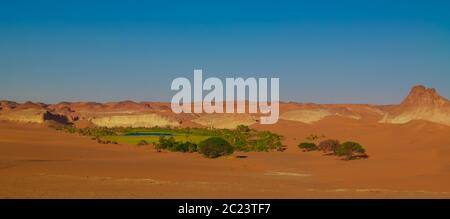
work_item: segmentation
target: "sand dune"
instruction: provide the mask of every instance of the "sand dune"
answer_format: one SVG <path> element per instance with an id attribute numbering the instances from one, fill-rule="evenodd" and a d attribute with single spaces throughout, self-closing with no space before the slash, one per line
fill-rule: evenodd
<path id="1" fill-rule="evenodd" d="M 19 104 L 9 101 L 0 101 L 0 121 L 0 134 L 0 197 L 99 197 L 154 198 L 300 198 L 349 197 L 380 198 L 391 197 L 414 198 L 450 198 L 450 133 L 448 100 L 439 96 L 435 90 L 420 86 L 414 88 L 405 100 L 399 105 L 380 106 L 365 104 L 318 104 L 280 103 L 281 119 L 275 125 L 260 125 L 251 114 L 172 114 L 168 103 L 136 103 L 128 101 L 102 104 L 96 103 L 62 103 L 51 105 L 32 103 Z M 45 126 L 47 120 L 60 121 L 63 117 L 76 124 L 106 126 L 110 127 L 119 126 L 200 126 L 220 128 L 232 128 L 242 123 L 258 130 L 268 130 L 284 136 L 283 143 L 288 146 L 286 152 L 266 152 L 236 153 L 246 158 L 241 160 L 233 156 L 216 159 L 206 159 L 197 154 L 166 152 L 159 153 L 149 146 L 98 144 L 90 138 L 56 131 Z M 344 161 L 334 156 L 325 156 L 318 152 L 304 153 L 296 147 L 309 134 L 316 134 L 343 141 L 358 141 L 365 147 L 370 158 L 364 160 Z"/>
<path id="2" fill-rule="evenodd" d="M 401 125 L 376 123 L 368 124 L 362 121 L 338 117 L 330 117 L 313 124 L 308 124 L 283 120 L 271 126 L 255 124 L 254 128 L 274 131 L 285 136 L 284 142 L 289 148 L 284 152 L 263 152 L 239 153 L 235 155 L 246 155 L 245 160 L 227 156 L 219 159 L 206 159 L 197 154 L 190 154 L 166 152 L 158 153 L 150 147 L 138 147 L 130 145 L 102 145 L 85 137 L 60 132 L 47 128 L 43 125 L 0 122 L 0 197 L 101 197 L 194 198 L 277 198 L 336 197 L 367 197 L 371 198 L 392 197 L 430 197 L 450 197 L 450 147 L 449 127 L 421 121 Z M 309 133 L 317 133 L 341 140 L 354 140 L 360 142 L 367 148 L 370 158 L 366 160 L 343 161 L 333 156 L 324 156 L 320 153 L 303 153 L 295 146 Z"/>
<path id="3" fill-rule="evenodd" d="M 287 120 L 303 122 L 308 124 L 319 121 L 328 116 L 334 115 L 329 111 L 324 109 L 318 109 L 316 110 L 292 110 L 282 114 L 280 118 Z"/>

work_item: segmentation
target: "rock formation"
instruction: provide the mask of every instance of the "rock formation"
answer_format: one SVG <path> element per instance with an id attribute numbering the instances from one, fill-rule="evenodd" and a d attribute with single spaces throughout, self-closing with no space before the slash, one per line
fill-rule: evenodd
<path id="1" fill-rule="evenodd" d="M 21 104 L 5 100 L 0 102 L 0 120 L 41 123 L 48 121 L 55 121 L 61 123 L 72 123 L 84 126 L 93 125 L 111 127 L 123 126 L 130 127 L 175 126 L 199 126 L 219 128 L 233 128 L 240 124 L 249 125 L 257 123 L 258 116 L 246 113 L 240 114 L 174 114 L 170 108 L 170 103 L 150 102 L 139 102 L 127 101 L 103 103 L 87 102 L 63 102 L 56 104 L 49 104 L 28 102 Z M 450 125 L 450 101 L 439 95 L 436 90 L 422 86 L 415 86 L 401 104 L 388 106 L 361 104 L 325 104 L 280 102 L 280 119 L 311 124 L 329 117 L 339 117 L 373 123 L 377 122 L 399 124 L 415 120 L 423 120 L 441 124 Z"/>
<path id="2" fill-rule="evenodd" d="M 439 95 L 435 89 L 431 88 L 427 88 L 423 86 L 420 85 L 413 87 L 409 94 L 400 105 L 390 108 L 380 122 L 388 123 L 392 123 L 399 124 L 406 123 L 413 120 L 422 120 L 448 125 L 450 125 L 450 102 L 445 98 Z"/>

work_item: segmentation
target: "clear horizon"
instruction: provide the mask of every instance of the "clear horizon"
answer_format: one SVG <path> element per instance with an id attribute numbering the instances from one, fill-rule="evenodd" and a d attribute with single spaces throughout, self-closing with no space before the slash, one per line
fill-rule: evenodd
<path id="1" fill-rule="evenodd" d="M 49 103 L 83 101 L 105 102 L 126 100 L 139 101 L 158 101 L 169 102 L 174 92 L 170 90 L 171 81 L 178 77 L 193 78 L 193 69 L 204 69 L 204 77 L 280 77 L 280 99 L 284 101 L 330 103 L 395 104 L 401 102 L 412 86 L 419 84 L 435 88 L 443 97 L 450 98 L 450 3 L 446 1 L 437 1 L 431 4 L 426 1 L 378 1 L 374 2 L 344 1 L 337 2 L 323 1 L 312 2 L 276 1 L 222 1 L 212 3 L 208 1 L 133 1 L 128 3 L 116 1 L 78 1 L 74 3 L 47 0 L 43 1 L 17 1 L 0 3 L 0 98 L 20 102 L 28 101 Z"/>

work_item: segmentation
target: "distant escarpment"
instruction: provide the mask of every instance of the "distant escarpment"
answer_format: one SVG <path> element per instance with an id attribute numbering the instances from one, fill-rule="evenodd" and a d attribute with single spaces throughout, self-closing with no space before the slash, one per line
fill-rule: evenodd
<path id="1" fill-rule="evenodd" d="M 64 115 L 54 114 L 47 109 L 47 105 L 41 103 L 37 103 L 27 102 L 23 104 L 19 104 L 11 101 L 0 101 L 0 120 L 4 120 L 18 122 L 41 123 L 48 121 L 54 121 L 60 123 L 68 123 L 68 119 Z"/>
<path id="2" fill-rule="evenodd" d="M 177 114 L 173 113 L 170 108 L 170 103 L 152 102 L 138 102 L 128 101 L 101 103 L 91 102 L 63 102 L 56 104 L 50 104 L 26 102 L 22 104 L 11 101 L 0 101 L 0 120 L 5 120 L 19 122 L 43 123 L 48 121 L 86 126 L 122 127 L 189 126 L 215 128 L 233 128 L 239 125 L 250 125 L 257 124 L 261 114 L 256 115 L 247 113 L 223 114 L 209 114 L 205 113 Z M 383 123 L 401 124 L 416 120 L 422 120 L 446 125 L 450 125 L 450 102 L 445 98 L 439 95 L 436 90 L 422 86 L 415 86 L 401 104 L 395 105 L 349 104 L 323 104 L 284 102 L 280 102 L 280 120 L 287 120 L 291 122 L 299 122 L 307 124 L 312 124 L 333 119 L 340 122 L 353 121 L 372 124 Z"/>

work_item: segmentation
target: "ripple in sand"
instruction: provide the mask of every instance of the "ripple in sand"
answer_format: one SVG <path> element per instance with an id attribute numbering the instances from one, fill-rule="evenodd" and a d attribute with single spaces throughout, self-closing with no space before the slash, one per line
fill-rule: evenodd
<path id="1" fill-rule="evenodd" d="M 265 174 L 265 175 L 280 176 L 286 176 L 303 177 L 308 177 L 312 175 L 310 174 L 299 173 L 287 172 L 268 172 L 266 173 Z"/>

